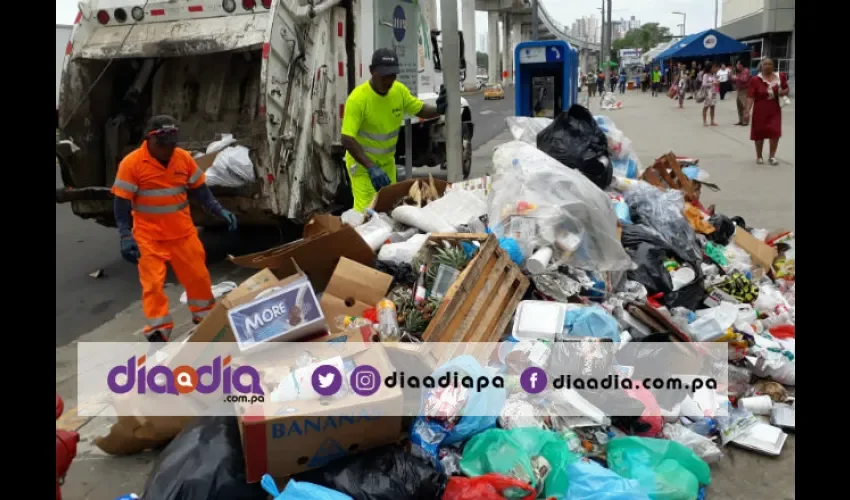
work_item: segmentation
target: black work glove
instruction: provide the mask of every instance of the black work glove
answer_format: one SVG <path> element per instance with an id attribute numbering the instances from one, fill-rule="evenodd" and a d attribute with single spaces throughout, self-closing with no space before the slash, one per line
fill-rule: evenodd
<path id="1" fill-rule="evenodd" d="M 137 244 L 135 240 L 131 235 L 127 237 L 122 237 L 120 241 L 120 248 L 122 257 L 127 261 L 134 264 L 138 263 L 138 260 L 140 256 L 140 252 Z"/>
<path id="2" fill-rule="evenodd" d="M 445 85 L 441 85 L 440 92 L 438 97 L 436 101 L 436 106 L 437 112 L 441 114 L 441 115 L 445 115 L 448 107 L 446 90 Z"/>

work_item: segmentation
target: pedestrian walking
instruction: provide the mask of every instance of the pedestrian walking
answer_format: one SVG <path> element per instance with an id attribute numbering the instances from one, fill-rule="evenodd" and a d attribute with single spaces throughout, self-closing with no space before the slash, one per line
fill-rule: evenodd
<path id="1" fill-rule="evenodd" d="M 625 69 L 623 68 L 620 72 L 618 79 L 618 82 L 620 94 L 624 94 L 626 89 L 627 77 Z"/>
<path id="2" fill-rule="evenodd" d="M 747 122 L 752 117 L 750 138 L 754 141 L 757 157 L 756 164 L 763 164 L 763 150 L 764 140 L 769 140 L 769 163 L 774 166 L 779 164 L 775 157 L 781 135 L 781 110 L 780 99 L 789 94 L 789 89 L 785 75 L 774 71 L 774 64 L 772 59 L 766 58 L 761 61 L 761 72 L 755 77 L 751 78 L 748 89 L 748 97 L 744 117 Z"/>
<path id="3" fill-rule="evenodd" d="M 678 83 L 678 108 L 683 109 L 683 104 L 685 100 L 687 91 L 689 84 L 689 74 L 686 66 L 682 63 L 679 64 Z"/>
<path id="4" fill-rule="evenodd" d="M 651 78 L 652 80 L 652 91 L 651 95 L 656 97 L 660 91 L 661 83 L 661 72 L 659 66 L 655 66 L 653 69 Z"/>
<path id="5" fill-rule="evenodd" d="M 588 96 L 592 98 L 596 93 L 596 82 L 597 76 L 592 72 L 588 72 L 586 76 L 586 84 L 588 92 Z"/>
<path id="6" fill-rule="evenodd" d="M 688 73 L 689 79 L 689 92 L 692 94 L 686 99 L 694 99 L 695 96 L 698 89 L 697 78 L 698 69 L 696 61 L 692 61 L 691 66 Z"/>
<path id="7" fill-rule="evenodd" d="M 734 80 L 736 91 L 737 110 L 738 112 L 739 120 L 735 125 L 744 126 L 748 125 L 748 121 L 745 117 L 746 114 L 749 84 L 751 79 L 751 75 L 749 69 L 745 67 L 741 61 L 738 61 L 736 65 L 736 72 L 734 76 Z"/>
<path id="8" fill-rule="evenodd" d="M 710 115 L 710 126 L 717 126 L 715 119 L 715 108 L 718 91 L 718 83 L 716 74 L 718 70 L 718 65 L 713 62 L 709 69 L 705 70 L 702 77 L 701 90 L 705 96 L 703 103 L 702 117 L 704 126 L 709 126 L 706 115 Z"/>
<path id="9" fill-rule="evenodd" d="M 226 221 L 231 232 L 237 229 L 237 217 L 220 205 L 206 185 L 204 172 L 187 151 L 177 147 L 179 128 L 177 122 L 172 116 L 160 115 L 150 119 L 141 146 L 123 159 L 119 165 L 112 191 L 114 198 L 114 213 L 120 236 L 121 255 L 132 263 L 137 263 L 142 290 L 142 309 L 147 321 L 143 331 L 149 342 L 168 342 L 174 325 L 169 312 L 169 302 L 164 290 L 166 275 L 166 263 L 170 263 L 178 280 L 186 290 L 188 307 L 196 325 L 208 314 L 215 304 L 210 275 L 205 263 L 205 251 L 190 213 L 189 198 L 197 200 L 204 209 Z"/>
<path id="10" fill-rule="evenodd" d="M 601 97 L 604 91 L 605 76 L 603 71 L 601 69 L 597 75 L 597 92 L 600 96 Z"/>
<path id="11" fill-rule="evenodd" d="M 610 92 L 614 92 L 618 82 L 618 79 L 617 74 L 615 70 L 611 70 L 609 74 L 610 81 L 609 82 Z"/>
<path id="12" fill-rule="evenodd" d="M 722 63 L 720 68 L 717 72 L 717 77 L 719 84 L 719 94 L 720 100 L 724 100 L 726 94 L 730 91 L 732 87 L 730 79 L 731 68 L 730 70 L 725 63 Z"/>

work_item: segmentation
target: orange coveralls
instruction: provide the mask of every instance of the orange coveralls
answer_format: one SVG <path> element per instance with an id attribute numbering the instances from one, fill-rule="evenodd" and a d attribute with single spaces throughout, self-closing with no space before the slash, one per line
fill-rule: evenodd
<path id="1" fill-rule="evenodd" d="M 169 312 L 168 299 L 163 290 L 166 276 L 166 261 L 170 263 L 178 280 L 186 290 L 189 308 L 195 322 L 199 322 L 215 305 L 210 276 L 205 264 L 205 252 L 191 217 L 187 191 L 205 184 L 205 175 L 187 151 L 176 147 L 169 164 L 165 167 L 150 155 L 146 141 L 139 148 L 128 155 L 121 162 L 111 191 L 116 196 L 130 200 L 133 205 L 133 234 L 141 255 L 138 261 L 139 276 L 143 291 L 142 298 L 143 311 L 147 319 L 146 334 L 158 329 L 169 336 L 174 325 Z"/>

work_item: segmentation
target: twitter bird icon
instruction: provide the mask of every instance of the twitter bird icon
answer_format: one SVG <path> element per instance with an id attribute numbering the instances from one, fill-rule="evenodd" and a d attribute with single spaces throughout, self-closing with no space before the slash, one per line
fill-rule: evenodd
<path id="1" fill-rule="evenodd" d="M 312 373 L 311 381 L 314 391 L 322 396 L 331 396 L 335 394 L 341 389 L 342 381 L 342 375 L 336 367 L 331 365 L 320 365 Z"/>

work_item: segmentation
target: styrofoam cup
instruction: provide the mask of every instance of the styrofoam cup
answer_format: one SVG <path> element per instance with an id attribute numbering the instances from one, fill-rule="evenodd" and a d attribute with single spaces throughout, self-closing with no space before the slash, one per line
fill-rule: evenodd
<path id="1" fill-rule="evenodd" d="M 532 274 L 540 274 L 545 272 L 553 255 L 553 251 L 551 247 L 543 247 L 539 249 L 527 260 L 526 265 L 527 270 Z"/>
<path id="2" fill-rule="evenodd" d="M 739 399 L 739 406 L 755 415 L 770 415 L 772 407 L 772 401 L 769 395 L 762 395 Z"/>

